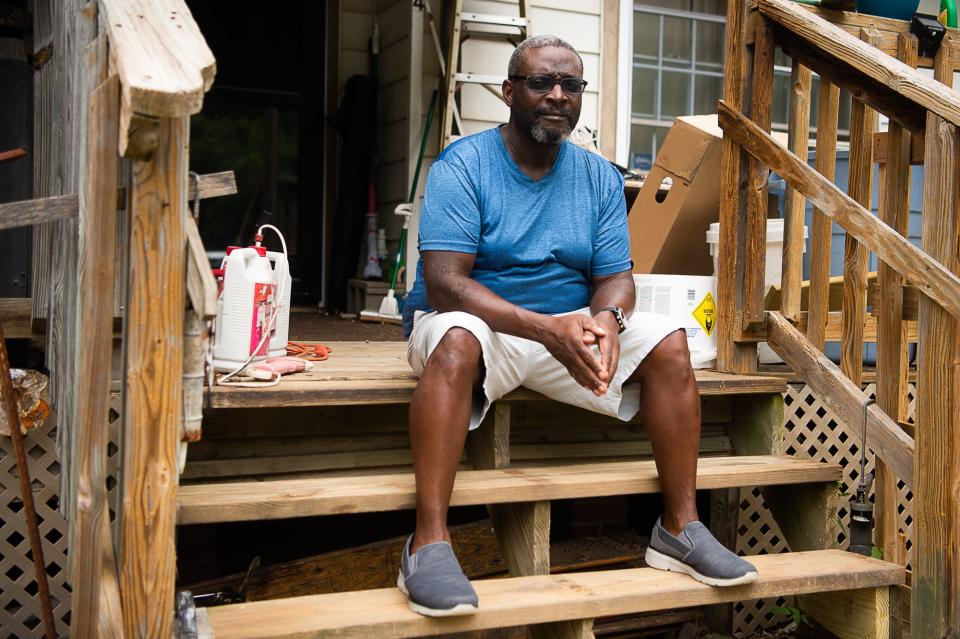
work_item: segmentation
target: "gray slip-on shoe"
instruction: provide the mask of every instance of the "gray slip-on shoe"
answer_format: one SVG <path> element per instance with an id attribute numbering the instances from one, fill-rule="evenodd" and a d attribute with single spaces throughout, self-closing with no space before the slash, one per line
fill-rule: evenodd
<path id="1" fill-rule="evenodd" d="M 398 577 L 397 586 L 407 597 L 410 608 L 417 613 L 427 616 L 435 617 L 474 614 L 478 608 L 478 596 L 462 570 L 450 544 L 444 541 L 436 542 L 422 546 L 412 557 L 409 552 L 413 538 L 412 534 L 407 540 L 402 553 L 400 573 Z"/>
<path id="2" fill-rule="evenodd" d="M 647 565 L 657 569 L 685 573 L 702 583 L 713 586 L 732 586 L 754 582 L 759 577 L 755 567 L 720 544 L 700 521 L 689 522 L 678 537 L 673 535 L 664 528 L 659 519 L 653 529 L 645 558 Z"/>

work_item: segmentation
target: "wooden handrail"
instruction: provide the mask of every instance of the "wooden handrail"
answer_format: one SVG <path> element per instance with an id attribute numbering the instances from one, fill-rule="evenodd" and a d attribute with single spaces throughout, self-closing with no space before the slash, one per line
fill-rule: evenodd
<path id="1" fill-rule="evenodd" d="M 802 374 L 804 379 L 822 401 L 852 428 L 845 431 L 859 442 L 861 438 L 859 426 L 863 418 L 863 406 L 868 397 L 850 380 L 796 328 L 778 312 L 766 312 L 768 343 L 794 371 Z M 908 486 L 913 486 L 914 458 L 914 441 L 901 429 L 897 423 L 876 406 L 870 406 L 867 417 L 867 434 L 870 446 Z"/>
<path id="2" fill-rule="evenodd" d="M 955 317 L 960 317 L 960 278 L 877 218 L 802 160 L 781 145 L 742 114 L 733 110 L 722 101 L 719 104 L 719 123 L 725 134 L 750 154 L 762 161 L 823 212 L 835 220 L 882 260 L 892 266 L 923 293 L 936 302 Z"/>
<path id="3" fill-rule="evenodd" d="M 149 159 L 156 150 L 163 118 L 188 116 L 201 111 L 205 92 L 211 87 L 216 71 L 216 62 L 184 0 L 99 0 L 111 46 L 111 60 L 121 84 L 118 149 L 121 155 L 137 159 Z"/>
<path id="4" fill-rule="evenodd" d="M 960 124 L 960 96 L 942 84 L 864 42 L 820 17 L 787 0 L 759 0 L 759 11 L 778 25 L 791 32 L 835 61 L 880 84 L 912 102 L 921 110 L 927 110 L 954 124 Z"/>
<path id="5" fill-rule="evenodd" d="M 195 114 L 201 110 L 205 92 L 211 87 L 216 71 L 215 60 L 184 0 L 100 0 L 111 47 L 111 59 L 120 78 L 124 106 L 134 113 L 158 117 L 172 117 Z"/>

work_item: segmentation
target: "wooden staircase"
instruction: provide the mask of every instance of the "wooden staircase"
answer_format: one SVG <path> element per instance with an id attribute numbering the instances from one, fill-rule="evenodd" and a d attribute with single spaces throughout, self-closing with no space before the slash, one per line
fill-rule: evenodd
<path id="1" fill-rule="evenodd" d="M 411 612 L 395 588 L 289 598 L 201 609 L 198 616 L 202 637 L 413 637 L 527 624 L 533 637 L 592 637 L 593 618 L 713 604 L 765 597 L 851 590 L 889 595 L 889 587 L 905 581 L 902 567 L 830 549 L 835 544 L 838 466 L 782 456 L 783 380 L 775 377 L 732 375 L 698 370 L 704 423 L 697 487 L 721 496 L 740 486 L 761 486 L 793 550 L 803 552 L 753 558 L 761 577 L 752 585 L 726 589 L 705 587 L 686 576 L 644 568 L 550 576 L 550 506 L 556 500 L 655 493 L 661 490 L 648 443 L 636 422 L 628 425 L 557 404 L 522 388 L 500 401 L 479 429 L 471 434 L 453 492 L 452 506 L 487 505 L 511 578 L 474 581 L 481 600 L 480 612 L 468 618 L 433 620 Z M 331 358 L 308 373 L 263 390 L 214 389 L 203 440 L 192 447 L 178 495 L 178 524 L 183 525 L 405 510 L 414 508 L 415 488 L 405 436 L 405 409 L 416 381 L 407 365 L 403 343 L 333 344 Z M 864 617 L 876 621 L 875 610 L 862 605 Z M 713 532 L 730 538 L 736 533 L 716 528 Z M 724 507 L 736 510 L 737 497 Z M 857 600 L 876 602 L 876 595 Z"/>

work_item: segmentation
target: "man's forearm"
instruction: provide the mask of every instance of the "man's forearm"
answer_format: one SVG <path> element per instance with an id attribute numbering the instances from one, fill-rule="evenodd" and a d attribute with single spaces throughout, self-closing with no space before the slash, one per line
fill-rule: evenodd
<path id="1" fill-rule="evenodd" d="M 635 304 L 635 286 L 632 273 L 624 272 L 613 276 L 594 287 L 590 303 L 591 314 L 595 316 L 604 308 L 615 306 L 620 306 L 628 317 L 632 314 Z"/>
<path id="2" fill-rule="evenodd" d="M 512 335 L 542 343 L 550 317 L 546 315 L 530 311 L 505 300 L 487 287 L 468 276 L 457 274 L 449 274 L 440 282 L 428 282 L 429 302 L 432 307 L 441 312 L 460 311 L 467 312 L 480 318 L 496 332 Z"/>

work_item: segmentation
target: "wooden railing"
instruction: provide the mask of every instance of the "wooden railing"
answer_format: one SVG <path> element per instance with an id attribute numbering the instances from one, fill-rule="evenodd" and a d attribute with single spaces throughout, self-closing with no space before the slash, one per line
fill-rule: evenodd
<path id="1" fill-rule="evenodd" d="M 864 328 L 868 323 L 868 256 L 873 252 L 880 262 L 872 303 L 877 345 L 877 404 L 867 409 L 867 446 L 877 454 L 876 542 L 888 560 L 906 562 L 896 521 L 897 478 L 903 480 L 914 493 L 911 624 L 914 637 L 945 637 L 960 632 L 960 386 L 960 263 L 958 257 L 960 95 L 951 89 L 954 72 L 960 65 L 960 33 L 950 29 L 934 58 L 920 58 L 908 23 L 851 13 L 817 10 L 784 0 L 731 0 L 728 4 L 725 86 L 718 117 L 724 132 L 718 286 L 719 312 L 718 369 L 740 373 L 756 370 L 756 343 L 765 340 L 850 427 L 847 432 L 859 441 L 866 397 L 862 391 Z M 785 233 L 781 293 L 777 310 L 764 309 L 764 254 L 766 246 L 767 182 L 771 169 L 786 180 Z M 822 353 L 832 317 L 828 297 L 832 221 L 846 230 L 839 367 Z M 770 136 L 774 55 L 777 46 L 793 59 L 788 148 L 780 145 Z M 852 94 L 848 191 L 834 185 L 840 88 Z M 911 163 L 919 163 L 921 147 L 924 170 L 922 249 L 907 240 Z M 908 323 L 918 319 L 917 414 L 913 438 L 902 426 L 907 414 Z M 814 205 L 808 309 L 801 309 L 801 276 L 805 199 Z M 812 73 L 820 76 L 815 168 L 807 164 Z M 880 163 L 879 202 L 872 202 L 874 165 Z M 878 112 L 890 117 L 889 132 L 877 133 Z M 933 80 L 915 69 L 920 65 L 934 68 Z M 903 302 L 919 297 L 919 312 Z"/>
<path id="2" fill-rule="evenodd" d="M 72 593 L 71 637 L 168 637 L 172 635 L 175 573 L 175 503 L 178 480 L 177 455 L 183 420 L 184 322 L 188 299 L 196 316 L 210 317 L 210 274 L 194 250 L 188 265 L 188 245 L 196 247 L 199 237 L 188 209 L 189 114 L 198 112 L 215 73 L 215 61 L 183 0 L 99 0 L 65 22 L 75 19 L 89 23 L 74 35 L 99 34 L 86 46 L 77 87 L 82 146 L 79 165 L 79 244 L 69 276 L 76 278 L 76 306 L 54 296 L 50 306 L 65 304 L 78 340 L 74 362 L 52 371 L 60 383 L 74 386 L 71 400 L 59 406 L 72 443 L 67 453 L 71 504 L 70 562 Z M 106 473 L 115 280 L 125 277 L 123 329 L 121 502 L 113 540 L 108 511 Z M 116 248 L 119 223 L 129 241 Z M 118 192 L 123 194 L 125 215 L 118 215 Z M 117 271 L 117 264 L 126 264 L 126 274 Z"/>

